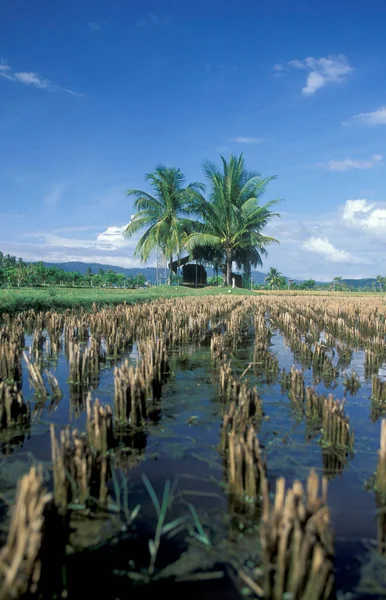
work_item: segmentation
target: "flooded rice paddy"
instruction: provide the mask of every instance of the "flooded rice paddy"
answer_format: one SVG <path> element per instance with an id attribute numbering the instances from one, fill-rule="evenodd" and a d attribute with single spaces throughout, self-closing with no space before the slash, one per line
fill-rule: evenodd
<path id="1" fill-rule="evenodd" d="M 44 597 L 81 596 L 116 598 L 163 592 L 170 597 L 235 598 L 247 597 L 298 598 L 377 598 L 386 596 L 386 425 L 383 453 L 380 449 L 382 416 L 386 413 L 386 388 L 382 385 L 386 374 L 386 305 L 382 297 L 273 296 L 227 297 L 163 300 L 141 305 L 62 314 L 28 311 L 12 317 L 3 314 L 0 335 L 0 501 L 2 553 L 0 559 L 3 575 L 15 562 L 10 536 L 12 507 L 17 499 L 17 482 L 38 463 L 39 485 L 53 494 L 49 517 L 44 503 L 42 532 L 34 558 L 21 566 L 25 571 L 34 560 L 39 563 L 39 575 L 19 584 L 21 592 L 38 590 Z M 327 500 L 311 501 L 312 485 L 304 506 L 297 500 L 283 521 L 274 522 L 276 479 L 284 477 L 287 491 L 298 480 L 305 488 L 312 469 L 327 486 Z M 24 578 L 14 567 L 12 576 L 19 582 Z M 305 567 L 297 573 L 297 563 Z"/>

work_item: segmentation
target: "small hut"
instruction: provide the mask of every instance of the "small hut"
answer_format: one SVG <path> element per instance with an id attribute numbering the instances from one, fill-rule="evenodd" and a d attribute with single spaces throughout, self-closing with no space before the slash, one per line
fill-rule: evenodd
<path id="1" fill-rule="evenodd" d="M 182 268 L 183 284 L 192 285 L 206 285 L 207 281 L 207 273 L 204 267 L 198 264 L 188 263 L 183 266 Z"/>
<path id="2" fill-rule="evenodd" d="M 169 270 L 171 266 L 171 270 L 177 275 L 178 269 L 182 267 L 183 284 L 192 286 L 197 285 L 201 286 L 206 285 L 207 281 L 207 273 L 205 269 L 202 265 L 195 263 L 191 263 L 192 258 L 189 256 L 185 257 L 168 264 Z"/>

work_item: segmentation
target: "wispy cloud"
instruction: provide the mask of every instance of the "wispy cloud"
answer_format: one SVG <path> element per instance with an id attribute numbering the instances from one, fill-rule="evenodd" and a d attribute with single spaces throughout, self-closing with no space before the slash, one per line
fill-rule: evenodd
<path id="1" fill-rule="evenodd" d="M 84 226 L 26 233 L 20 236 L 25 239 L 29 238 L 28 242 L 1 242 L 1 247 L 4 253 L 8 251 L 29 260 L 44 260 L 48 262 L 57 262 L 72 261 L 91 262 L 128 267 L 140 267 L 141 263 L 139 258 L 134 257 L 134 251 L 140 237 L 140 232 L 128 240 L 123 234 L 126 229 L 127 225 L 112 225 L 103 230 L 99 228 Z M 79 237 L 70 237 L 72 232 L 89 230 L 95 229 L 98 231 Z M 153 266 L 156 257 L 152 254 L 145 266 Z M 67 233 L 69 235 L 60 235 L 60 232 Z"/>
<path id="2" fill-rule="evenodd" d="M 44 196 L 43 200 L 45 205 L 53 207 L 57 205 L 61 200 L 68 186 L 68 184 L 64 182 L 60 182 L 53 185 L 48 193 Z"/>
<path id="3" fill-rule="evenodd" d="M 354 121 L 361 122 L 370 125 L 375 125 L 386 124 L 386 106 L 382 106 L 375 111 L 362 113 L 356 115 L 351 119 Z"/>
<path id="4" fill-rule="evenodd" d="M 382 163 L 383 159 L 382 155 L 377 154 L 372 156 L 367 160 L 354 160 L 350 158 L 346 158 L 342 160 L 329 160 L 327 164 L 320 163 L 319 167 L 320 166 L 332 171 L 344 171 L 356 169 L 371 169 Z"/>
<path id="5" fill-rule="evenodd" d="M 276 64 L 273 68 L 274 72 L 272 76 L 277 77 L 282 75 L 291 68 L 308 71 L 305 87 L 301 88 L 304 95 L 313 95 L 319 89 L 330 83 L 341 83 L 345 81 L 347 77 L 353 70 L 348 61 L 346 56 L 342 55 L 328 55 L 330 56 L 320 58 L 308 57 L 301 60 L 295 59 L 290 61 L 285 65 Z"/>
<path id="6" fill-rule="evenodd" d="M 90 231 L 99 229 L 99 227 L 98 226 L 86 225 L 83 226 L 81 225 L 77 226 L 73 226 L 67 227 L 57 228 L 52 231 L 55 233 L 72 232 L 85 231 Z"/>
<path id="7" fill-rule="evenodd" d="M 108 252 L 113 252 L 123 248 L 134 249 L 140 236 L 138 235 L 128 239 L 124 236 L 124 232 L 127 228 L 127 224 L 120 226 L 110 226 L 106 229 L 85 239 L 81 239 L 74 237 L 66 237 L 59 235 L 60 232 L 69 233 L 76 231 L 85 231 L 89 229 L 88 227 L 56 229 L 48 231 L 39 231 L 23 235 L 23 237 L 40 239 L 46 245 L 65 248 L 80 249 L 91 249 Z"/>
<path id="8" fill-rule="evenodd" d="M 37 72 L 20 72 L 12 70 L 10 66 L 4 62 L 0 62 L 0 78 L 7 79 L 7 80 L 23 84 L 27 86 L 32 86 L 40 89 L 44 89 L 50 91 L 62 91 L 75 96 L 81 96 L 83 95 L 68 89 L 60 86 L 48 80 L 43 78 Z"/>
<path id="9" fill-rule="evenodd" d="M 154 13 L 148 13 L 144 16 L 137 20 L 136 25 L 138 27 L 160 26 L 164 26 L 170 24 L 170 19 L 164 16 L 160 16 Z"/>
<path id="10" fill-rule="evenodd" d="M 284 65 L 280 64 L 276 64 L 274 65 L 273 66 L 273 72 L 272 77 L 274 78 L 278 78 L 283 77 L 288 69 L 288 67 Z"/>
<path id="11" fill-rule="evenodd" d="M 75 262 L 94 263 L 111 266 L 118 266 L 126 268 L 143 268 L 156 266 L 156 260 L 150 260 L 144 265 L 139 258 L 135 258 L 124 253 L 123 255 L 118 253 L 107 255 L 92 248 L 88 249 L 83 248 L 70 250 L 60 246 L 56 246 L 14 242 L 2 242 L 2 252 L 23 257 L 24 260 L 31 261 L 40 261 L 57 263 L 70 262 Z"/>
<path id="12" fill-rule="evenodd" d="M 96 23 L 98 22 L 89 21 L 88 24 L 88 28 L 89 26 L 90 31 L 94 32 L 98 32 L 101 28 L 100 24 Z"/>
<path id="13" fill-rule="evenodd" d="M 255 144 L 263 142 L 263 138 L 249 137 L 241 136 L 232 137 L 230 141 L 243 144 Z"/>

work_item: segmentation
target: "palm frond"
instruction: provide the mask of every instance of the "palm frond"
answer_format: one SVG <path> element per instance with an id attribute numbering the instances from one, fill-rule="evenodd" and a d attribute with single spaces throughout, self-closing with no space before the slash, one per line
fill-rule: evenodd
<path id="1" fill-rule="evenodd" d="M 187 238 L 186 242 L 186 246 L 189 251 L 193 251 L 195 247 L 202 246 L 210 246 L 217 247 L 221 244 L 221 240 L 215 235 L 207 233 L 193 233 Z"/>

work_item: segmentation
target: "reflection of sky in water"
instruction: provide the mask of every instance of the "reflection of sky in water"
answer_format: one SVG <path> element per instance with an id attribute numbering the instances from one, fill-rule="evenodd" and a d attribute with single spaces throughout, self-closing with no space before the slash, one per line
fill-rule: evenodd
<path id="1" fill-rule="evenodd" d="M 210 350 L 207 341 L 201 348 L 187 346 L 174 351 L 171 360 L 171 375 L 163 390 L 160 420 L 147 427 L 145 459 L 140 466 L 131 471 L 129 477 L 131 489 L 144 501 L 141 473 L 146 473 L 157 490 L 161 490 L 166 479 L 180 478 L 180 488 L 186 490 L 188 500 L 201 510 L 226 509 L 226 499 L 222 490 L 223 468 L 218 448 L 223 406 L 218 399 L 216 379 L 211 370 Z M 333 393 L 338 399 L 345 396 L 344 374 L 356 370 L 362 386 L 355 395 L 346 394 L 346 410 L 355 433 L 354 457 L 348 459 L 342 474 L 335 477 L 329 484 L 329 501 L 335 533 L 338 540 L 376 538 L 374 494 L 364 491 L 364 484 L 376 468 L 381 421 L 371 422 L 371 380 L 364 379 L 364 351 L 355 351 L 349 367 L 342 369 L 333 390 L 326 388 L 322 381 L 315 388 L 320 393 Z M 280 386 L 280 371 L 275 383 L 268 385 L 255 378 L 252 368 L 245 377 L 252 384 L 256 383 L 263 400 L 265 417 L 260 428 L 259 439 L 267 454 L 268 472 L 271 481 L 278 476 L 284 476 L 291 483 L 295 477 L 305 481 L 310 468 L 314 467 L 321 473 L 323 468 L 322 455 L 318 433 L 311 439 L 307 439 L 306 424 L 296 413 L 290 399 Z M 48 400 L 40 415 L 33 419 L 30 439 L 26 439 L 22 449 L 14 449 L 13 455 L 1 463 L 12 462 L 19 454 L 21 459 L 29 452 L 39 461 L 50 461 L 49 424 L 64 425 L 68 423 L 83 430 L 85 426 L 85 412 L 76 418 L 70 406 L 69 375 L 67 360 L 62 352 L 56 361 L 47 362 L 47 366 L 56 376 L 64 395 L 54 410 L 50 413 Z M 113 404 L 113 365 L 102 365 L 97 388 L 92 391 L 92 397 Z M 284 367 L 288 372 L 292 366 L 301 367 L 279 333 L 274 334 L 270 351 L 278 357 L 280 370 Z M 235 367 L 240 375 L 248 363 L 253 360 L 253 340 L 250 336 L 241 346 L 234 360 Z M 30 399 L 33 412 L 36 406 L 24 367 L 23 378 L 23 395 Z M 306 385 L 315 385 L 312 369 L 305 369 L 304 374 Z M 128 354 L 130 360 L 136 360 L 138 355 L 137 346 L 133 345 Z M 386 375 L 386 367 L 382 367 L 379 374 Z M 336 353 L 332 362 L 336 366 L 338 357 Z M 32 344 L 29 337 L 25 345 Z"/>

